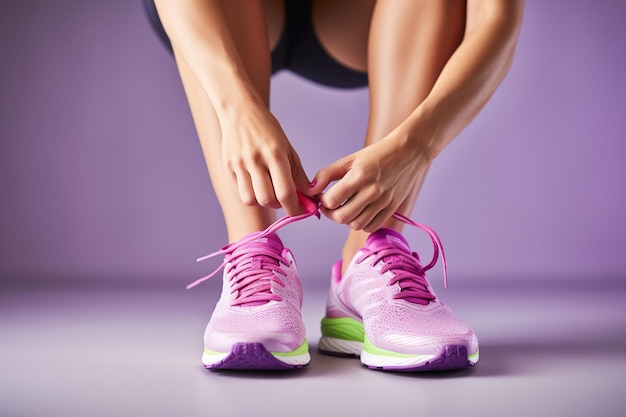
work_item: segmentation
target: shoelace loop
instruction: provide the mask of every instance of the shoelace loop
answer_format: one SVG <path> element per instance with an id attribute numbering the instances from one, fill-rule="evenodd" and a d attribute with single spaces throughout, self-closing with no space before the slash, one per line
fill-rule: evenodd
<path id="1" fill-rule="evenodd" d="M 300 215 L 294 216 L 286 216 L 276 221 L 264 230 L 257 234 L 251 235 L 236 242 L 224 246 L 220 250 L 199 258 L 195 261 L 200 262 L 220 255 L 224 255 L 224 261 L 211 273 L 189 284 L 186 288 L 190 289 L 215 276 L 229 261 L 232 254 L 239 248 L 246 244 L 258 239 L 263 238 L 289 224 L 315 215 L 319 219 L 321 218 L 320 207 L 320 203 L 307 198 L 300 197 L 301 201 L 306 212 Z"/>
<path id="2" fill-rule="evenodd" d="M 304 214 L 293 216 L 286 216 L 276 221 L 264 230 L 257 234 L 249 236 L 236 242 L 226 245 L 217 251 L 197 259 L 197 263 L 220 255 L 224 255 L 224 261 L 211 273 L 189 284 L 186 288 L 190 289 L 213 277 L 222 270 L 229 261 L 236 250 L 246 244 L 275 232 L 289 224 L 313 216 L 321 219 L 320 207 L 320 203 L 300 195 L 301 201 L 306 211 Z M 422 277 L 424 272 L 434 267 L 438 260 L 439 254 L 441 254 L 444 279 L 444 288 L 448 286 L 446 261 L 442 243 L 439 237 L 433 229 L 427 226 L 417 223 L 405 216 L 396 212 L 391 216 L 409 225 L 413 226 L 422 230 L 428 234 L 433 242 L 434 252 L 431 261 L 425 266 L 421 268 L 421 274 L 415 274 Z M 417 295 L 423 291 L 424 286 L 417 280 L 417 287 L 412 289 L 410 283 L 400 284 L 405 286 L 407 290 L 407 294 Z M 256 278 L 244 274 L 242 281 L 237 283 L 238 288 L 251 284 Z M 245 293 L 249 300 L 253 299 L 253 293 L 257 291 L 252 291 L 252 293 Z M 261 289 L 263 284 L 257 284 L 260 286 L 252 286 L 251 289 Z M 400 274 L 401 278 L 394 277 L 394 280 L 399 281 L 406 277 Z M 249 278 L 249 282 L 245 280 Z"/>
<path id="3" fill-rule="evenodd" d="M 396 212 L 391 216 L 407 224 L 420 229 L 428 234 L 432 241 L 434 250 L 432 259 L 427 265 L 422 267 L 423 272 L 431 270 L 436 264 L 441 253 L 442 266 L 444 279 L 444 288 L 448 288 L 447 269 L 446 258 L 441 240 L 437 234 L 432 228 L 416 222 L 401 214 Z"/>

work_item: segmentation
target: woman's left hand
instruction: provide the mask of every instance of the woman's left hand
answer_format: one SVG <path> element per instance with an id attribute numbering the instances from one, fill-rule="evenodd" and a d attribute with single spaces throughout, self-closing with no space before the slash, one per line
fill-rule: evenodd
<path id="1" fill-rule="evenodd" d="M 430 165 L 431 157 L 408 141 L 407 136 L 393 133 L 377 142 L 341 159 L 322 169 L 316 174 L 315 179 L 307 194 L 316 197 L 320 200 L 322 213 L 335 222 L 349 225 L 352 229 L 372 232 L 380 228 L 399 207 L 410 194 L 418 180 L 424 176 Z M 338 181 L 325 192 L 321 192 L 333 181 Z"/>

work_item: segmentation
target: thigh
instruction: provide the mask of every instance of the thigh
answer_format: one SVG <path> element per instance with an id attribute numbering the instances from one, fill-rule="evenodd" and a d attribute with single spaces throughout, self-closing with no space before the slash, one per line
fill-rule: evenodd
<path id="1" fill-rule="evenodd" d="M 270 49 L 274 49 L 278 43 L 284 30 L 285 22 L 285 0 L 262 0 L 262 11 L 265 17 L 267 31 Z M 143 0 L 144 9 L 152 27 L 166 47 L 172 52 L 170 41 L 161 23 L 158 13 L 154 4 L 154 0 Z M 242 7 L 245 11 L 246 4 Z"/>
<path id="2" fill-rule="evenodd" d="M 313 0 L 312 15 L 313 27 L 320 42 L 329 55 L 345 67 L 359 71 L 367 71 L 367 59 L 368 37 L 375 0 Z"/>
<path id="3" fill-rule="evenodd" d="M 270 49 L 274 50 L 279 42 L 285 27 L 285 0 L 262 0 L 262 5 L 266 20 Z"/>

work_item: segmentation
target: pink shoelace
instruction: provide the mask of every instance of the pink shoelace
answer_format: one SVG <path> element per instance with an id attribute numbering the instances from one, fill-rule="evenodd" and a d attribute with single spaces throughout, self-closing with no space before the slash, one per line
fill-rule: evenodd
<path id="1" fill-rule="evenodd" d="M 226 245 L 219 250 L 210 254 L 204 256 L 197 259 L 197 263 L 223 254 L 225 258 L 221 265 L 216 268 L 212 273 L 189 284 L 186 288 L 190 289 L 211 278 L 217 274 L 231 259 L 236 250 L 241 247 L 256 240 L 263 238 L 289 224 L 315 215 L 318 219 L 322 216 L 319 210 L 319 204 L 308 198 L 300 197 L 301 203 L 306 213 L 296 216 L 286 216 L 273 223 L 267 228 L 257 234 L 250 235 L 236 242 Z M 270 256 L 276 257 L 276 254 L 272 253 Z M 286 263 L 288 262 L 283 259 L 279 259 Z"/>
<path id="2" fill-rule="evenodd" d="M 402 247 L 387 243 L 381 243 L 388 239 L 377 239 L 361 250 L 361 254 L 355 262 L 360 263 L 369 258 L 369 263 L 373 266 L 381 263 L 380 274 L 384 274 L 390 270 L 393 274 L 388 282 L 388 286 L 398 285 L 401 290 L 392 297 L 396 299 L 402 299 L 415 304 L 426 305 L 437 298 L 431 293 L 425 272 L 435 264 L 431 261 L 426 267 L 422 267 L 417 253 L 411 253 Z M 431 228 L 429 235 L 434 238 L 435 260 L 439 250 L 443 250 L 435 233 Z M 410 219 L 402 219 L 400 214 L 396 218 L 408 223 Z M 444 278 L 447 275 L 444 268 Z M 426 226 L 416 225 L 421 228 Z"/>
<path id="3" fill-rule="evenodd" d="M 447 288 L 447 270 L 445 256 L 441 241 L 435 231 L 429 227 L 415 222 L 402 214 L 394 213 L 392 217 L 414 227 L 421 229 L 429 235 L 433 243 L 434 253 L 430 262 L 422 268 L 416 267 L 415 271 L 407 271 L 397 270 L 398 262 L 388 262 L 384 269 L 394 271 L 393 283 L 398 282 L 403 290 L 397 297 L 417 298 L 422 299 L 429 293 L 425 284 L 424 272 L 434 267 L 441 253 L 444 278 L 444 287 Z M 224 261 L 213 272 L 189 284 L 186 288 L 190 289 L 213 277 L 230 261 L 237 257 L 236 250 L 247 244 L 271 234 L 291 223 L 313 216 L 321 219 L 320 203 L 312 200 L 308 197 L 300 196 L 301 203 L 306 212 L 296 216 L 286 216 L 278 220 L 262 231 L 257 234 L 250 235 L 236 242 L 226 245 L 217 251 L 197 259 L 197 263 L 224 254 Z M 277 266 L 277 262 L 262 261 L 259 265 L 264 270 L 260 275 L 258 268 L 255 272 L 247 271 L 243 268 L 233 271 L 236 278 L 233 291 L 243 290 L 236 303 L 240 304 L 249 303 L 261 303 L 280 296 L 269 293 L 269 279 L 273 280 L 284 286 L 272 271 L 285 275 L 283 271 Z M 268 259 L 277 258 L 275 253 L 269 251 L 260 254 Z M 389 258 L 390 252 L 381 251 L 378 255 L 378 259 Z M 246 259 L 240 259 L 234 264 L 244 264 Z M 256 256 L 256 254 L 239 255 L 250 257 Z M 285 259 L 275 259 L 287 263 Z M 416 262 L 415 258 L 410 258 Z M 406 257 L 405 253 L 401 254 Z"/>
<path id="4" fill-rule="evenodd" d="M 236 252 L 225 257 L 230 266 L 228 272 L 231 278 L 231 293 L 236 295 L 235 299 L 230 302 L 231 306 L 236 306 L 240 305 L 253 306 L 260 305 L 273 300 L 277 301 L 281 301 L 282 297 L 272 292 L 273 285 L 285 286 L 284 282 L 279 277 L 287 275 L 280 267 L 280 262 L 287 264 L 288 261 L 271 250 L 263 249 L 256 247 L 253 252 L 245 251 Z"/>

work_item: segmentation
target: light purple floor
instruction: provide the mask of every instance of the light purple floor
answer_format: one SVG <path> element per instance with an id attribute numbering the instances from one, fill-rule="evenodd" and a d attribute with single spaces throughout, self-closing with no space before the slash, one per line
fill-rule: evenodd
<path id="1" fill-rule="evenodd" d="M 481 360 L 474 370 L 424 375 L 390 374 L 363 369 L 356 360 L 322 356 L 315 351 L 325 296 L 323 285 L 306 287 L 304 315 L 312 348 L 312 364 L 306 369 L 290 373 L 272 374 L 206 371 L 200 364 L 202 332 L 217 296 L 219 283 L 218 279 L 188 292 L 181 287 L 66 287 L 0 288 L 0 415 L 5 417 L 32 416 L 300 416 L 345 415 L 372 416 L 392 415 L 457 416 L 622 416 L 626 407 L 622 375 L 626 374 L 626 286 L 595 286 L 595 291 L 567 288 L 468 288 L 458 284 L 447 290 L 438 290 L 439 296 L 475 328 L 481 342 Z"/>

